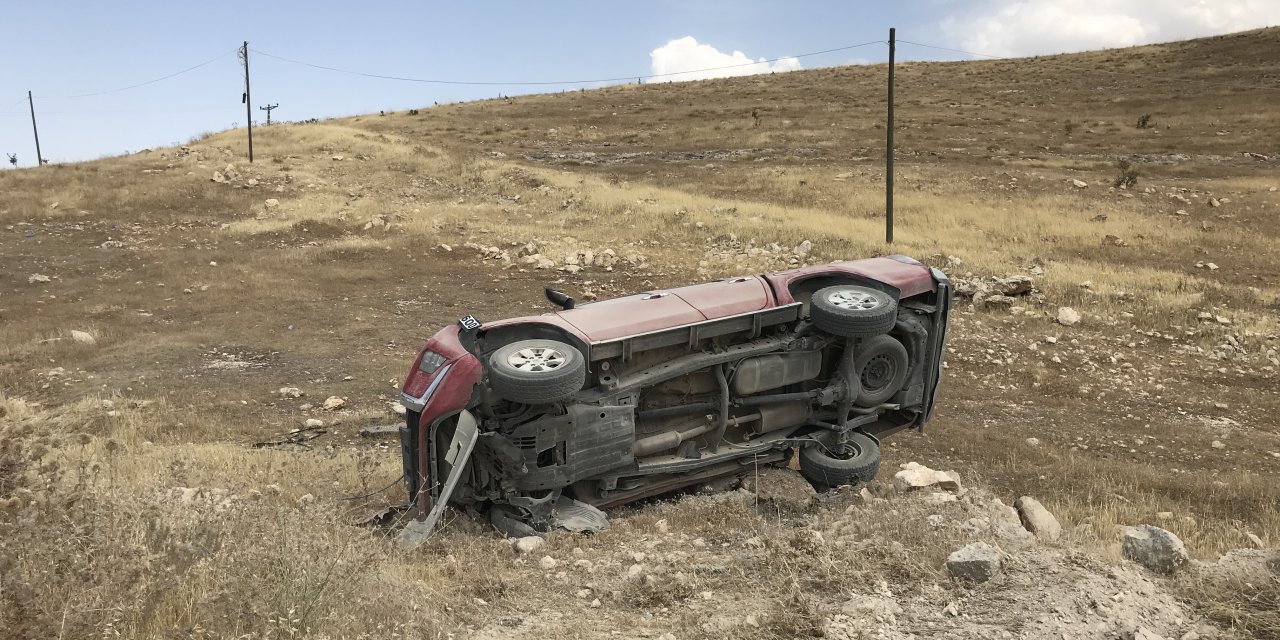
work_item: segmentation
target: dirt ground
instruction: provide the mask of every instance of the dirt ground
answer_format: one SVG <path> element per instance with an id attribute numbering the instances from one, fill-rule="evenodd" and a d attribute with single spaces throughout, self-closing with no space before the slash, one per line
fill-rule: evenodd
<path id="1" fill-rule="evenodd" d="M 103 161 L 0 173 L 0 500 L 1 626 L 15 637 L 88 637 L 106 629 L 130 637 L 246 636 L 585 637 L 741 637 L 851 637 L 1099 637 L 1143 624 L 1171 638 L 1196 630 L 1257 638 L 1280 633 L 1276 582 L 1204 589 L 1205 581 L 1156 579 L 1117 557 L 1115 526 L 1148 523 L 1173 531 L 1204 562 L 1236 549 L 1280 544 L 1280 320 L 1280 167 L 1276 29 L 1167 45 L 1007 61 L 906 64 L 899 69 L 898 242 L 882 243 L 883 67 L 869 66 L 504 99 L 309 124 L 279 124 L 255 132 L 257 163 L 244 162 L 242 130 Z M 962 299 L 956 307 L 940 406 L 928 430 L 887 442 L 885 470 L 912 460 L 957 472 L 986 497 L 1037 496 L 1071 532 L 1068 542 L 1013 555 L 1003 581 L 974 590 L 948 581 L 941 560 L 971 532 L 921 525 L 933 504 L 825 502 L 788 518 L 724 497 L 653 503 L 617 514 L 613 531 L 595 538 L 553 537 L 548 554 L 563 572 L 514 555 L 494 533 L 458 517 L 430 547 L 406 557 L 346 518 L 402 498 L 395 444 L 358 436 L 361 427 L 391 423 L 398 384 L 425 337 L 467 313 L 485 320 L 547 311 L 541 288 L 549 283 L 587 300 L 787 266 L 893 253 L 912 254 L 964 281 L 1028 275 L 1034 289 L 1006 300 Z M 1106 630 L 1064 611 L 1093 607 L 1076 592 L 1137 593 L 1159 624 L 1105 613 Z M 818 553 L 794 536 L 819 531 L 831 541 L 852 521 L 884 521 Z M 649 542 L 661 559 L 654 583 L 624 577 Z M 316 439 L 255 449 L 302 427 L 307 418 L 323 422 Z M 585 252 L 616 255 L 616 265 L 578 267 Z M 576 560 L 609 565 L 608 580 L 593 578 Z M 671 519 L 671 536 L 645 537 L 662 517 Z M 865 541 L 898 542 L 902 552 L 886 555 Z M 84 550 L 69 557 L 48 555 L 51 543 Z M 1080 313 L 1078 325 L 1058 322 L 1061 306 Z M 713 539 L 735 553 L 697 550 Z"/>

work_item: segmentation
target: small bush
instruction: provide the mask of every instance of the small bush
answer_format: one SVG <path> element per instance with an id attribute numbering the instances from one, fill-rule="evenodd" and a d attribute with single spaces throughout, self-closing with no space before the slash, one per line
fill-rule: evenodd
<path id="1" fill-rule="evenodd" d="M 1136 127 L 1140 129 L 1152 128 L 1155 125 L 1151 122 L 1152 118 L 1151 114 L 1145 114 L 1140 116 L 1137 122 Z"/>
<path id="2" fill-rule="evenodd" d="M 1128 159 L 1120 159 L 1117 163 L 1119 174 L 1113 182 L 1113 186 L 1117 188 L 1130 188 L 1136 185 L 1139 176 L 1137 171 Z"/>

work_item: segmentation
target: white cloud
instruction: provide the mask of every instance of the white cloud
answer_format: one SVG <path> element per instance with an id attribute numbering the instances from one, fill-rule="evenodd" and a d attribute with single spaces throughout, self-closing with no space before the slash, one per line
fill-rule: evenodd
<path id="1" fill-rule="evenodd" d="M 984 0 L 946 18 L 941 25 L 943 32 L 960 48 L 987 54 L 1007 56 L 1042 54 L 1128 46 L 1220 34 L 1280 24 L 1280 3 L 1275 0 Z"/>
<path id="2" fill-rule="evenodd" d="M 740 51 L 725 53 L 708 44 L 700 44 L 691 35 L 671 41 L 650 53 L 652 74 L 662 77 L 648 79 L 647 82 L 680 81 L 750 75 L 763 73 L 793 71 L 802 68 L 798 59 L 789 57 L 770 63 L 764 58 L 753 60 Z"/>

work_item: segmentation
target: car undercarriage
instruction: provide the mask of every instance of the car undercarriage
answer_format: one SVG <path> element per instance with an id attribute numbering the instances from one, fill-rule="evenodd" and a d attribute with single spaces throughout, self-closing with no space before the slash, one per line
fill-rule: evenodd
<path id="1" fill-rule="evenodd" d="M 418 395 L 413 373 L 406 382 L 407 424 L 401 431 L 407 488 L 421 515 L 401 536 L 410 545 L 429 535 L 443 502 L 475 512 L 509 535 L 536 535 L 557 526 L 590 531 L 607 525 L 602 509 L 798 458 L 800 472 L 818 487 L 869 481 L 879 468 L 879 439 L 906 428 L 921 428 L 930 415 L 940 373 L 950 291 L 944 275 L 929 271 L 932 287 L 906 298 L 898 288 L 864 278 L 824 274 L 788 283 L 787 296 L 772 297 L 758 308 L 735 313 L 757 294 L 746 278 L 641 295 L 577 308 L 566 295 L 548 291 L 548 297 L 562 306 L 562 325 L 527 319 L 487 325 L 465 320 L 432 340 L 457 344 L 451 349 L 429 342 L 414 371 L 441 367 L 419 383 L 434 386 Z M 609 318 L 635 319 L 638 311 L 685 314 L 685 305 L 697 308 L 703 321 L 659 320 L 655 331 L 614 330 Z M 459 410 L 432 415 L 434 393 L 460 373 L 471 383 Z"/>

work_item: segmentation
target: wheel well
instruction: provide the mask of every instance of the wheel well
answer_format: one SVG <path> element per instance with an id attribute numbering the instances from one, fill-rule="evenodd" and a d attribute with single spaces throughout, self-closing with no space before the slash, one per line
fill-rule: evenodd
<path id="1" fill-rule="evenodd" d="M 522 340 L 539 339 L 553 340 L 566 343 L 574 347 L 580 351 L 585 359 L 588 355 L 588 346 L 577 337 L 553 325 L 531 322 L 532 323 L 509 325 L 489 330 L 480 337 L 481 343 L 481 355 L 486 356 L 496 350 L 508 344 Z"/>
<path id="2" fill-rule="evenodd" d="M 898 302 L 902 293 L 895 287 L 872 279 L 851 275 L 817 275 L 787 283 L 788 287 L 794 301 L 802 303 L 801 316 L 809 316 L 809 301 L 815 292 L 826 287 L 838 285 L 853 285 L 862 286 L 879 290 L 889 294 Z"/>

